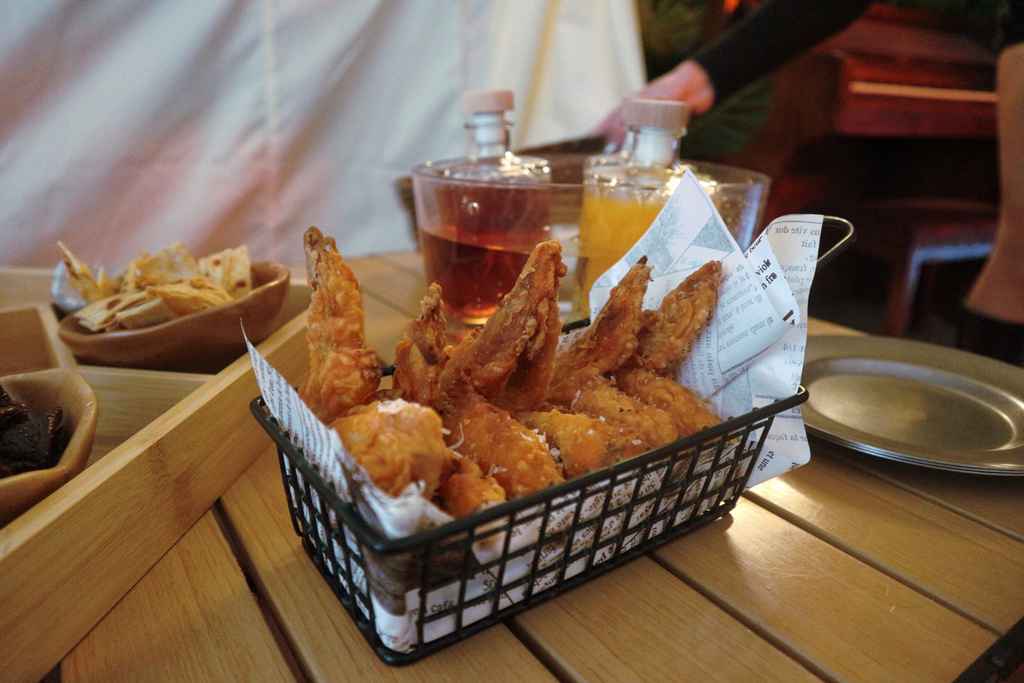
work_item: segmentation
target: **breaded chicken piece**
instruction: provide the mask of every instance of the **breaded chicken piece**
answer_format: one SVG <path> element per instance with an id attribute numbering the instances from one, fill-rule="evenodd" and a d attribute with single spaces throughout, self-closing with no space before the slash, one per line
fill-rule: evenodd
<path id="1" fill-rule="evenodd" d="M 519 422 L 545 436 L 546 441 L 553 453 L 557 449 L 562 465 L 563 476 L 567 479 L 607 466 L 642 453 L 645 449 L 643 440 L 626 426 L 579 413 L 571 413 L 555 408 L 549 410 L 518 413 L 514 416 Z"/>
<path id="2" fill-rule="evenodd" d="M 633 367 L 616 371 L 613 376 L 616 386 L 625 393 L 649 405 L 659 408 L 669 415 L 679 436 L 687 436 L 706 428 L 717 424 L 721 421 L 708 406 L 689 389 L 670 378 L 662 377 L 642 368 Z"/>
<path id="3" fill-rule="evenodd" d="M 442 509 L 458 519 L 483 508 L 506 501 L 506 495 L 504 490 L 494 477 L 486 476 L 474 460 L 464 457 L 456 457 L 458 468 L 440 486 L 436 496 Z"/>
<path id="4" fill-rule="evenodd" d="M 636 433 L 643 442 L 646 450 L 657 447 L 676 439 L 678 435 L 670 416 L 661 409 L 646 404 L 626 394 L 615 387 L 610 380 L 604 377 L 596 377 L 579 389 L 568 405 L 564 406 L 573 412 L 579 412 L 615 423 L 621 423 L 628 429 Z"/>
<path id="5" fill-rule="evenodd" d="M 544 404 L 554 372 L 554 359 L 557 352 L 562 326 L 558 305 L 558 291 L 560 279 L 568 272 L 561 260 L 560 247 L 557 252 L 546 254 L 538 266 L 541 277 L 523 281 L 535 288 L 542 282 L 545 296 L 536 298 L 536 326 L 513 371 L 501 392 L 492 399 L 493 404 L 511 412 L 537 409 Z M 515 298 L 524 295 L 514 288 L 508 296 Z"/>
<path id="6" fill-rule="evenodd" d="M 620 281 L 610 292 L 609 299 L 589 328 L 574 340 L 572 344 L 555 358 L 554 373 L 548 395 L 549 400 L 558 404 L 567 404 L 579 390 L 591 380 L 619 367 L 634 354 L 637 347 L 637 333 L 640 327 L 643 300 L 650 278 L 651 267 L 646 265 L 644 256 Z"/>
<path id="7" fill-rule="evenodd" d="M 677 288 L 667 294 L 658 309 L 644 311 L 638 336 L 638 344 L 631 362 L 653 372 L 663 373 L 668 366 L 685 356 L 695 339 L 711 317 L 717 303 L 718 292 L 722 277 L 722 266 L 720 261 L 710 261 L 687 277 Z"/>
<path id="8" fill-rule="evenodd" d="M 394 401 L 376 402 L 354 409 L 349 415 L 336 419 L 330 426 L 337 431 L 346 449 L 365 469 L 375 484 L 389 495 L 396 497 L 412 482 L 423 482 L 423 498 L 431 499 L 443 481 L 459 467 L 456 457 L 445 444 L 441 418 L 433 409 L 399 399 Z"/>
<path id="9" fill-rule="evenodd" d="M 432 407 L 437 405 L 440 391 L 440 375 L 448 359 L 447 340 L 445 332 L 446 323 L 439 284 L 435 283 L 429 286 L 427 294 L 421 302 L 421 314 L 419 318 L 408 323 L 403 339 L 397 343 L 393 377 L 393 388 L 398 391 L 398 395 L 407 400 Z"/>
<path id="10" fill-rule="evenodd" d="M 509 499 L 540 490 L 564 480 L 546 444 L 537 433 L 514 420 L 508 412 L 491 404 L 467 386 L 446 396 L 442 415 L 449 444 L 453 450 L 475 462 L 486 475 L 495 477 Z"/>
<path id="11" fill-rule="evenodd" d="M 361 306 L 361 295 L 358 283 L 350 268 L 344 263 L 333 238 L 325 238 L 317 228 L 311 227 L 304 235 L 307 275 L 312 292 L 307 321 L 307 340 L 310 358 L 308 374 L 299 387 L 299 395 L 322 422 L 329 424 L 352 408 L 367 403 L 379 386 L 382 374 L 380 361 L 376 351 L 364 347 L 364 316 Z"/>
<path id="12" fill-rule="evenodd" d="M 518 406 L 543 401 L 553 369 L 547 358 L 555 353 L 549 333 L 558 320 L 557 293 L 560 278 L 567 272 L 561 260 L 561 245 L 552 239 L 535 247 L 513 289 L 505 296 L 479 333 L 470 336 L 456 347 L 442 374 L 442 391 L 449 391 L 453 386 L 467 385 L 490 401 L 505 392 L 502 403 L 509 406 Z"/>

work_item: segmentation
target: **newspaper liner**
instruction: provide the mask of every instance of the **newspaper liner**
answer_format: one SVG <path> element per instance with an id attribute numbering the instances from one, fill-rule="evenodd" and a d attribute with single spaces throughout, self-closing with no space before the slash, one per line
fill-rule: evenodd
<path id="1" fill-rule="evenodd" d="M 612 286 L 645 253 L 654 277 L 645 297 L 645 308 L 656 308 L 664 296 L 706 261 L 722 260 L 724 277 L 715 314 L 678 369 L 678 379 L 708 401 L 723 419 L 744 414 L 796 393 L 799 386 L 806 340 L 806 305 L 816 265 L 822 215 L 785 216 L 772 222 L 744 255 L 693 174 L 688 172 L 652 226 L 624 258 L 598 279 L 591 291 L 592 318 L 601 309 Z M 508 540 L 501 531 L 473 543 L 473 554 L 483 566 L 507 552 L 510 559 L 497 568 L 480 571 L 465 582 L 464 603 L 522 578 L 535 568 L 536 576 L 533 586 L 521 585 L 502 592 L 496 606 L 490 599 L 466 606 L 459 616 L 464 627 L 572 577 L 587 568 L 586 554 L 559 571 L 543 572 L 567 552 L 571 555 L 627 528 L 620 548 L 594 556 L 595 566 L 631 549 L 644 540 L 644 532 L 628 533 L 656 512 L 652 500 L 627 507 L 635 488 L 655 492 L 678 477 L 665 466 L 650 469 L 639 479 L 622 474 L 552 500 L 546 517 L 538 515 L 544 505 L 515 513 Z M 378 489 L 342 445 L 339 435 L 317 419 L 288 383 L 246 339 L 260 392 L 270 413 L 324 479 L 376 529 L 389 538 L 400 538 L 454 519 L 422 497 L 422 484 L 412 483 L 395 498 Z M 365 617 L 372 608 L 377 634 L 385 646 L 396 652 L 411 652 L 419 643 L 416 624 L 421 602 L 420 587 L 412 586 L 412 556 L 366 562 L 374 576 L 366 577 L 354 562 L 351 579 L 362 594 L 370 596 L 371 605 L 356 601 Z M 747 486 L 753 486 L 808 462 L 809 451 L 800 408 L 778 414 Z M 430 591 L 423 602 L 428 610 L 457 603 L 461 587 L 458 581 Z M 604 509 L 616 511 L 600 530 L 589 524 L 568 542 L 552 540 L 550 536 L 597 517 Z M 422 644 L 455 632 L 456 616 L 424 623 Z M 676 525 L 705 511 L 706 502 L 689 506 L 670 523 Z M 683 501 L 695 500 L 705 478 L 697 478 L 683 494 Z M 694 472 L 707 472 L 711 459 L 702 450 Z M 344 529 L 350 552 L 360 553 L 349 528 Z M 665 531 L 663 522 L 645 535 L 653 538 Z M 527 552 L 516 554 L 539 543 L 542 532 L 547 543 Z M 507 518 L 492 521 L 493 528 L 507 527 Z M 678 497 L 662 499 L 662 509 L 675 502 Z M 349 595 L 357 595 L 352 586 L 344 586 Z M 339 528 L 332 509 L 330 524 Z M 314 503 L 319 506 L 319 496 L 313 488 Z M 293 466 L 284 460 L 288 475 Z"/>

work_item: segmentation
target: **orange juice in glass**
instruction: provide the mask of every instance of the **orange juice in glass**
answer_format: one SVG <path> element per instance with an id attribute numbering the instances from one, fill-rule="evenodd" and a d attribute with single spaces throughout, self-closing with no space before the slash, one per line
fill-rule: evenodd
<path id="1" fill-rule="evenodd" d="M 622 109 L 627 135 L 622 154 L 589 163 L 584 171 L 584 201 L 580 224 L 580 264 L 577 269 L 578 282 L 575 312 L 580 318 L 589 314 L 589 290 L 597 278 L 623 256 L 651 225 L 677 185 L 686 168 L 678 159 L 679 140 L 685 132 L 689 111 L 686 103 L 664 100 L 626 98 Z"/>
<path id="2" fill-rule="evenodd" d="M 579 292 L 583 300 L 598 277 L 620 259 L 650 227 L 668 199 L 670 192 L 655 190 L 612 188 L 596 186 L 585 188 L 582 213 L 580 220 L 580 252 L 582 260 L 577 272 Z"/>

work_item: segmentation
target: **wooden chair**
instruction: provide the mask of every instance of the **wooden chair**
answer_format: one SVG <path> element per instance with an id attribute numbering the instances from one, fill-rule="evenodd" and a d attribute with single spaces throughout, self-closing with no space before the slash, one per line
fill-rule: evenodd
<path id="1" fill-rule="evenodd" d="M 882 333 L 889 336 L 905 337 L 909 329 L 922 270 L 926 265 L 987 258 L 992 249 L 999 213 L 998 204 L 965 199 L 943 198 L 898 198 L 870 201 L 851 207 L 842 215 L 853 223 L 859 233 L 854 249 L 887 263 L 889 267 L 888 282 Z"/>

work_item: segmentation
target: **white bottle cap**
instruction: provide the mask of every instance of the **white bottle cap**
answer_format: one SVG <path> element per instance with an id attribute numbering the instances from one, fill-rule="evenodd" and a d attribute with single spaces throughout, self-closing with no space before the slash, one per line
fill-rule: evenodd
<path id="1" fill-rule="evenodd" d="M 468 114 L 491 112 L 502 112 L 514 110 L 514 101 L 513 90 L 476 90 L 463 92 L 463 104 L 464 112 Z"/>
<path id="2" fill-rule="evenodd" d="M 674 130 L 685 129 L 688 122 L 690 110 L 686 103 L 672 100 L 644 99 L 640 98 L 628 98 L 624 101 L 622 109 L 623 123 L 628 126 L 641 127 L 653 127 Z"/>

